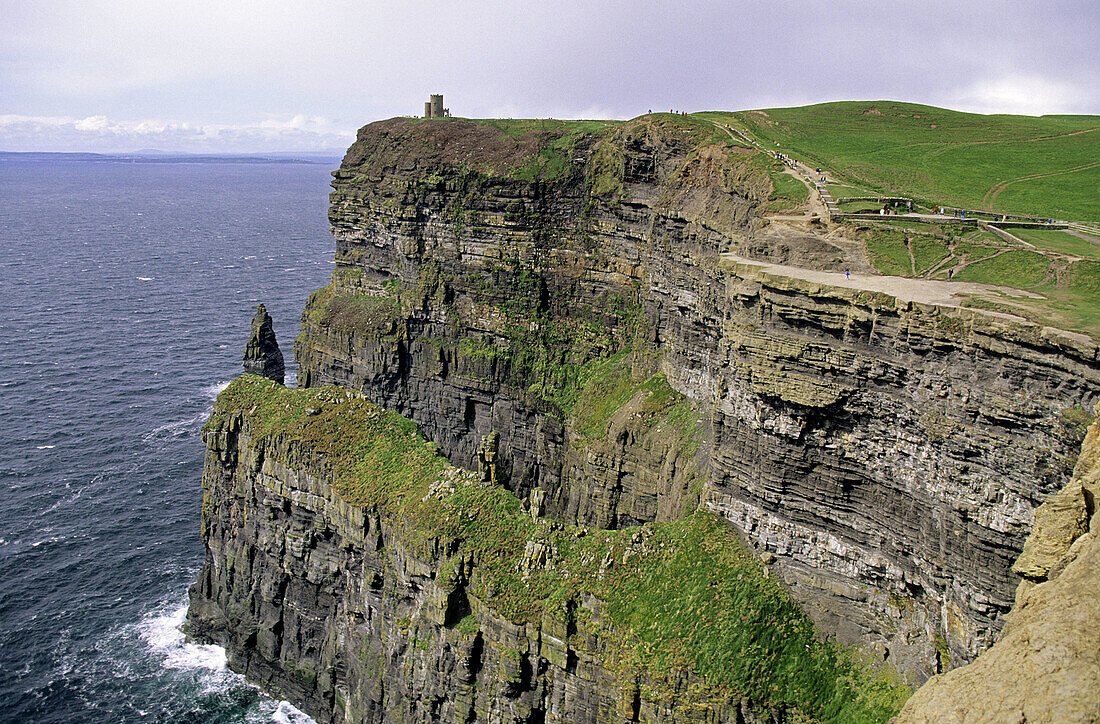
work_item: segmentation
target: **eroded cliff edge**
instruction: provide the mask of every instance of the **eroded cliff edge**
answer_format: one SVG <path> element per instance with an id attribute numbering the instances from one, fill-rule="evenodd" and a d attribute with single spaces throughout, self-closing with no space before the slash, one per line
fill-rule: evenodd
<path id="1" fill-rule="evenodd" d="M 918 679 L 975 657 L 998 633 L 1018 579 L 1009 571 L 1032 524 L 1034 508 L 1068 481 L 1081 439 L 1071 420 L 1096 401 L 1100 383 L 1096 344 L 1079 337 L 961 309 L 933 306 L 776 275 L 722 256 L 725 252 L 842 268 L 857 261 L 853 249 L 815 237 L 777 242 L 753 217 L 770 184 L 742 150 L 723 142 L 704 121 L 665 119 L 594 128 L 510 129 L 472 122 L 418 123 L 398 119 L 364 127 L 335 177 L 330 219 L 337 244 L 334 282 L 311 298 L 295 348 L 304 385 L 341 384 L 413 419 L 455 464 L 476 470 L 483 437 L 499 433 L 495 462 L 499 482 L 556 520 L 609 528 L 678 518 L 697 503 L 736 524 L 820 624 L 846 641 L 875 644 L 883 657 Z M 699 426 L 697 447 L 624 413 L 615 423 L 615 435 L 591 402 L 658 375 L 691 403 L 677 427 Z M 593 374 L 611 358 L 620 366 L 618 376 Z"/>
<path id="2" fill-rule="evenodd" d="M 791 720 L 881 721 L 895 710 L 905 693 L 847 660 L 833 645 L 817 638 L 813 625 L 738 540 L 733 528 L 705 510 L 662 523 L 611 532 L 542 519 L 505 489 L 448 463 L 408 420 L 374 406 L 357 392 L 335 387 L 293 391 L 259 377 L 244 375 L 220 395 L 205 433 L 203 528 L 208 557 L 191 594 L 188 633 L 226 646 L 231 667 L 299 705 L 320 721 L 353 722 L 779 722 Z"/>
<path id="3" fill-rule="evenodd" d="M 1100 631 L 1095 624 L 1100 618 L 1100 516 L 1096 516 L 1096 501 L 1100 491 L 1100 420 L 1096 421 L 1088 433 L 1070 484 L 1045 502 L 1036 512 L 1036 525 L 1015 568 L 1024 578 L 1018 590 L 1016 602 L 999 641 L 970 664 L 929 680 L 910 700 L 896 720 L 896 724 L 953 724 L 965 722 L 1095 722 L 1100 720 Z"/>

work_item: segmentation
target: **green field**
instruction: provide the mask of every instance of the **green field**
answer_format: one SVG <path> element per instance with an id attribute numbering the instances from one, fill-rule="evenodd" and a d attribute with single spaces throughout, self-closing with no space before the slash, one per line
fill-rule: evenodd
<path id="1" fill-rule="evenodd" d="M 973 298 L 973 306 L 1016 314 L 1046 325 L 1082 332 L 1100 341 L 1100 244 L 1062 231 L 1043 229 L 1011 229 L 1012 234 L 1035 246 L 1028 249 L 983 230 L 936 224 L 915 224 L 901 220 L 887 220 L 848 225 L 865 244 L 872 264 L 880 273 L 895 276 L 979 283 L 1022 290 L 1036 294 L 1037 298 L 1013 296 L 994 291 Z"/>
<path id="2" fill-rule="evenodd" d="M 1013 235 L 1042 249 L 1080 257 L 1088 259 L 1100 260 L 1100 237 L 1095 240 L 1085 239 L 1071 234 L 1065 231 L 1041 229 L 1007 229 Z"/>
<path id="3" fill-rule="evenodd" d="M 839 180 L 881 193 L 912 196 L 936 203 L 1008 213 L 1022 213 L 1076 220 L 1100 220 L 1100 116 L 1046 116 L 978 115 L 920 105 L 887 101 L 831 103 L 802 107 L 698 115 L 746 129 L 766 147 L 777 149 L 813 166 L 821 166 Z"/>

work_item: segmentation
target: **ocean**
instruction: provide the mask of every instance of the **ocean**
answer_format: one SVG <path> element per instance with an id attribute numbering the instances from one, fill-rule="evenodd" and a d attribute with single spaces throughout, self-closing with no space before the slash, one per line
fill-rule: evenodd
<path id="1" fill-rule="evenodd" d="M 330 172 L 339 163 L 154 162 L 82 158 L 0 157 L 0 430 L 0 722 L 310 722 L 288 703 L 272 700 L 226 668 L 223 650 L 186 642 L 178 628 L 204 555 L 199 530 L 203 447 L 199 435 L 217 392 L 241 371 L 241 358 L 256 303 L 266 304 L 288 364 L 288 385 L 295 383 L 291 347 L 308 293 L 328 282 L 334 249 L 326 218 Z"/>

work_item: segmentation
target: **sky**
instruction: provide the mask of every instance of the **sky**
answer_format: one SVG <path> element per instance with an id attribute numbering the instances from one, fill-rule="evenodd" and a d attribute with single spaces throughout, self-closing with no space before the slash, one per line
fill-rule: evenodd
<path id="1" fill-rule="evenodd" d="M 630 118 L 651 110 L 737 110 L 800 105 L 837 100 L 901 100 L 982 113 L 1100 113 L 1100 4 L 1095 1 L 960 0 L 916 2 L 787 0 L 697 1 L 372 0 L 346 1 L 0 0 L 0 151 L 131 152 L 144 149 L 198 153 L 342 150 L 353 140 L 357 128 L 374 120 L 421 113 L 430 93 L 442 93 L 454 116 L 485 117 Z"/>

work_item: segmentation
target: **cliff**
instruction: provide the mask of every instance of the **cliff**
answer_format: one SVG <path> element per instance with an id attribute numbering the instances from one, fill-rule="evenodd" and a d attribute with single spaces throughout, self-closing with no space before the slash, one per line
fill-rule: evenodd
<path id="1" fill-rule="evenodd" d="M 772 188 L 749 154 L 704 120 L 649 117 L 615 125 L 387 121 L 364 127 L 334 177 L 330 220 L 337 245 L 333 283 L 311 296 L 295 348 L 304 386 L 343 384 L 412 419 L 453 463 L 476 471 L 485 436 L 495 433 L 494 480 L 556 521 L 611 529 L 677 520 L 697 505 L 733 523 L 820 625 L 846 642 L 861 642 L 916 680 L 970 660 L 996 639 L 1018 582 L 1011 569 L 1033 524 L 1033 509 L 1068 482 L 1081 438 L 1070 421 L 1097 400 L 1100 378 L 1096 343 L 1082 337 L 952 306 L 921 303 L 770 272 L 752 259 L 834 269 L 863 266 L 858 248 L 824 232 L 780 233 L 754 216 Z M 680 398 L 657 418 L 630 405 L 644 386 L 662 383 Z"/>
<path id="2" fill-rule="evenodd" d="M 1025 577 L 1018 590 L 1016 603 L 998 642 L 971 664 L 932 679 L 917 691 L 896 720 L 897 724 L 972 722 L 1096 722 L 1100 717 L 1100 632 L 1095 625 L 1100 616 L 1100 516 L 1095 515 L 1095 502 L 1100 490 L 1100 419 L 1090 428 L 1070 484 L 1036 510 L 1036 524 L 1014 569 Z"/>
<path id="3" fill-rule="evenodd" d="M 355 392 L 335 387 L 292 391 L 260 377 L 244 375 L 221 394 L 203 434 L 206 446 L 202 527 L 208 558 L 191 593 L 188 633 L 226 646 L 231 667 L 299 705 L 321 722 L 484 722 L 774 722 L 803 720 L 883 721 L 906 693 L 867 673 L 815 636 L 814 626 L 739 541 L 731 526 L 703 510 L 671 522 L 610 531 L 544 520 L 505 489 L 448 463 L 408 420 L 377 407 Z"/>

